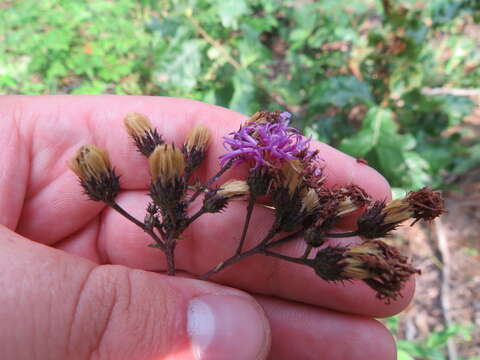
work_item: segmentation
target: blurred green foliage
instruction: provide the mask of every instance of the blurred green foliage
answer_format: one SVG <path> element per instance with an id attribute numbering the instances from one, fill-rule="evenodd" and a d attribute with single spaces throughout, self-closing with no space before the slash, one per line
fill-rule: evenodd
<path id="1" fill-rule="evenodd" d="M 477 0 L 434 0 L 428 1 L 400 0 L 323 1 L 241 0 L 86 0 L 2 1 L 0 12 L 0 93 L 40 94 L 49 93 L 93 94 L 106 93 L 181 96 L 217 104 L 248 114 L 261 109 L 287 109 L 296 115 L 297 123 L 308 135 L 331 144 L 355 156 L 362 157 L 384 174 L 395 188 L 411 189 L 430 184 L 439 188 L 446 175 L 463 173 L 480 162 L 480 145 L 461 141 L 467 134 L 455 129 L 472 110 L 473 103 L 470 99 L 446 95 L 427 95 L 421 90 L 427 87 L 476 87 L 480 78 L 480 60 L 478 30 L 476 22 L 480 21 L 480 6 Z"/>
<path id="2" fill-rule="evenodd" d="M 474 341 L 471 335 L 474 329 L 474 325 L 472 324 L 464 325 L 454 324 L 443 330 L 437 331 L 430 334 L 428 338 L 423 341 L 409 341 L 401 339 L 397 339 L 397 356 L 398 360 L 413 360 L 417 359 L 440 360 L 446 360 L 450 359 L 445 354 L 448 340 L 452 338 L 461 339 L 468 342 Z M 386 325 L 393 334 L 397 333 L 399 329 L 399 315 L 392 317 L 385 320 Z M 480 357 L 470 357 L 467 359 L 462 357 L 457 360 L 480 360 Z"/>

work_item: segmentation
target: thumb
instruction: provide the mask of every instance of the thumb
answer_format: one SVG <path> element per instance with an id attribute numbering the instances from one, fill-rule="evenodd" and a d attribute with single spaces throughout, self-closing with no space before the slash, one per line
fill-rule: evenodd
<path id="1" fill-rule="evenodd" d="M 98 266 L 88 261 L 28 240 L 0 225 L 0 359 L 82 359 L 87 358 L 110 359 L 265 359 L 268 353 L 270 341 L 270 328 L 262 309 L 249 295 L 233 289 L 192 279 L 174 278 L 119 266 Z"/>

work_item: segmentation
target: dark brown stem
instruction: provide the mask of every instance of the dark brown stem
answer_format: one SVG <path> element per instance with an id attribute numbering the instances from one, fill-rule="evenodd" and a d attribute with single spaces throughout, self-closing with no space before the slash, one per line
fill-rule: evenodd
<path id="1" fill-rule="evenodd" d="M 268 243 L 268 241 L 276 234 L 276 230 L 275 232 L 273 226 L 263 241 L 253 248 L 249 250 L 239 254 L 234 255 L 228 259 L 220 263 L 214 268 L 203 274 L 198 277 L 198 279 L 202 280 L 206 279 L 222 270 L 227 267 L 232 265 L 242 260 L 247 257 L 255 254 L 264 252 L 267 249 L 290 241 L 298 238 L 303 235 L 304 231 L 300 230 L 275 241 Z"/>
<path id="2" fill-rule="evenodd" d="M 326 232 L 325 237 L 330 238 L 340 238 L 357 236 L 359 235 L 357 231 L 351 231 L 353 232 L 339 233 L 327 233 Z"/>
<path id="3" fill-rule="evenodd" d="M 165 251 L 165 244 L 155 233 L 152 228 L 149 227 L 131 215 L 119 205 L 114 201 L 110 201 L 112 202 L 107 203 L 110 207 L 129 220 L 139 227 L 152 237 L 152 238 L 158 245 L 161 249 Z"/>
<path id="4" fill-rule="evenodd" d="M 235 253 L 237 255 L 241 253 L 246 237 L 248 230 L 251 217 L 256 199 L 255 195 L 251 195 L 247 206 L 247 211 L 245 220 L 242 232 L 241 238 Z"/>
<path id="5" fill-rule="evenodd" d="M 183 227 L 186 228 L 197 219 L 201 216 L 208 212 L 206 211 L 203 207 L 199 210 L 189 218 L 186 221 L 186 225 Z"/>
<path id="6" fill-rule="evenodd" d="M 174 251 L 176 244 L 176 239 L 172 239 L 167 242 L 168 245 L 166 246 L 165 253 L 167 261 L 167 275 L 172 276 L 176 275 L 175 274 L 175 262 Z"/>
<path id="7" fill-rule="evenodd" d="M 310 245 L 309 244 L 305 250 L 304 255 L 303 253 L 302 259 L 308 259 L 308 255 L 309 256 L 312 249 L 312 246 Z"/>
<path id="8" fill-rule="evenodd" d="M 189 200 L 187 204 L 187 205 L 191 203 L 206 189 L 210 186 L 228 170 L 233 164 L 233 160 L 229 160 L 205 185 L 199 187 Z"/>
<path id="9" fill-rule="evenodd" d="M 262 253 L 268 256 L 274 257 L 277 258 L 290 262 L 304 265 L 306 264 L 305 259 L 292 257 L 285 255 L 277 253 L 267 250 L 263 250 Z"/>

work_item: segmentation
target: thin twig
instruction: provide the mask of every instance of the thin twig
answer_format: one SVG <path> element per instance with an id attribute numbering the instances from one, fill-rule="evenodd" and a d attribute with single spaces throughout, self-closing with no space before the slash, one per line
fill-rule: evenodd
<path id="1" fill-rule="evenodd" d="M 247 206 L 247 211 L 245 221 L 243 227 L 242 234 L 237 248 L 235 254 L 237 255 L 241 253 L 246 237 L 248 230 L 251 217 L 256 199 L 255 195 L 251 195 Z"/>
<path id="2" fill-rule="evenodd" d="M 262 253 L 268 256 L 274 257 L 277 258 L 290 262 L 301 264 L 306 264 L 306 263 L 305 259 L 292 257 L 278 253 L 273 252 L 268 250 L 263 250 Z"/>
<path id="3" fill-rule="evenodd" d="M 199 195 L 207 189 L 230 168 L 233 164 L 233 159 L 230 159 L 224 166 L 204 185 L 199 187 L 197 190 L 187 202 L 187 206 L 193 202 Z"/>
<path id="4" fill-rule="evenodd" d="M 357 236 L 358 234 L 358 232 L 356 231 L 351 231 L 353 232 L 337 233 L 327 233 L 326 232 L 325 237 L 330 238 L 340 238 Z"/>
<path id="5" fill-rule="evenodd" d="M 311 246 L 313 245 L 308 245 L 302 257 L 302 259 L 308 259 L 308 257 L 310 254 L 313 247 Z"/>
<path id="6" fill-rule="evenodd" d="M 148 234 L 149 234 L 162 250 L 165 250 L 165 244 L 157 235 L 153 230 L 137 219 L 131 215 L 125 210 L 117 203 L 114 201 L 108 203 L 109 206 L 123 216 L 132 222 L 143 230 Z"/>
<path id="7" fill-rule="evenodd" d="M 290 241 L 295 239 L 303 235 L 304 231 L 300 230 L 294 233 L 293 233 L 275 241 L 268 243 L 264 244 L 266 239 L 268 240 L 272 238 L 272 231 L 269 232 L 263 241 L 253 248 L 249 250 L 239 254 L 234 255 L 228 259 L 221 262 L 214 268 L 199 276 L 198 279 L 202 280 L 206 279 L 227 267 L 236 263 L 242 260 L 247 257 L 255 254 L 260 253 L 268 249 Z"/>
<path id="8" fill-rule="evenodd" d="M 241 64 L 230 55 L 227 50 L 223 47 L 221 43 L 210 36 L 208 33 L 193 16 L 189 13 L 185 14 L 192 24 L 203 38 L 220 52 L 224 57 L 228 63 L 229 63 L 237 70 L 241 69 Z"/>
<path id="9" fill-rule="evenodd" d="M 197 219 L 201 216 L 208 212 L 203 208 L 205 207 L 201 207 L 196 213 L 186 220 L 186 225 L 183 227 L 186 228 Z"/>

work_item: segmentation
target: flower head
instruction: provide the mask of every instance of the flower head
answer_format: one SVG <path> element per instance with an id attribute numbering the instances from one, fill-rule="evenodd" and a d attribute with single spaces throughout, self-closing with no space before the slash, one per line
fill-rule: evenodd
<path id="1" fill-rule="evenodd" d="M 382 201 L 377 201 L 371 206 L 358 218 L 357 223 L 358 228 L 357 232 L 364 237 L 371 238 L 383 237 L 389 234 L 389 232 L 395 229 L 404 221 L 413 218 L 414 220 L 413 224 L 420 220 L 430 221 L 445 212 L 441 195 L 439 192 L 433 191 L 428 188 L 422 188 L 421 190 L 409 193 L 406 197 L 399 199 L 392 200 L 388 204 Z"/>
<path id="2" fill-rule="evenodd" d="M 105 150 L 99 148 L 93 145 L 85 145 L 80 148 L 73 159 L 68 162 L 68 167 L 80 178 L 80 183 L 88 197 L 95 201 L 103 201 L 108 202 L 114 199 L 120 190 L 119 177 L 115 174 L 114 170 L 111 166 L 108 154 Z"/>
<path id="3" fill-rule="evenodd" d="M 161 136 L 159 135 L 157 130 L 153 128 L 148 118 L 141 114 L 133 112 L 126 115 L 124 122 L 127 131 L 130 136 L 134 141 L 137 148 L 139 152 L 148 157 L 154 151 L 155 147 L 164 143 Z"/>
<path id="4" fill-rule="evenodd" d="M 408 263 L 407 258 L 403 256 L 394 248 L 381 241 L 368 241 L 356 246 L 350 248 L 344 247 L 327 247 L 320 250 L 312 262 L 313 268 L 319 276 L 328 281 L 339 281 L 355 279 L 363 280 L 366 284 L 377 292 L 377 298 L 384 299 L 388 302 L 392 299 L 395 300 L 399 297 L 406 282 L 413 274 L 420 273 L 420 271 L 414 268 Z"/>
<path id="5" fill-rule="evenodd" d="M 250 192 L 249 187 L 246 181 L 240 180 L 230 180 L 225 183 L 220 187 L 214 190 L 209 191 L 205 196 L 203 206 L 206 211 L 213 213 L 222 211 L 227 205 L 229 201 L 234 200 L 242 200 L 247 198 Z"/>
<path id="6" fill-rule="evenodd" d="M 236 163 L 249 162 L 253 170 L 263 166 L 278 168 L 286 160 L 298 160 L 312 153 L 309 149 L 310 140 L 303 137 L 299 134 L 297 130 L 289 126 L 291 114 L 287 112 L 258 112 L 251 119 L 236 132 L 230 133 L 231 137 L 224 137 L 224 145 L 228 152 L 220 157 L 222 164 L 230 160 L 235 160 Z"/>
<path id="7" fill-rule="evenodd" d="M 164 144 L 164 145 L 157 146 L 149 158 L 149 164 L 152 180 L 150 188 L 150 194 L 156 205 L 166 208 L 175 207 L 180 200 L 184 196 L 185 186 L 184 176 L 185 170 L 185 161 L 184 156 L 180 150 L 173 145 Z"/>

